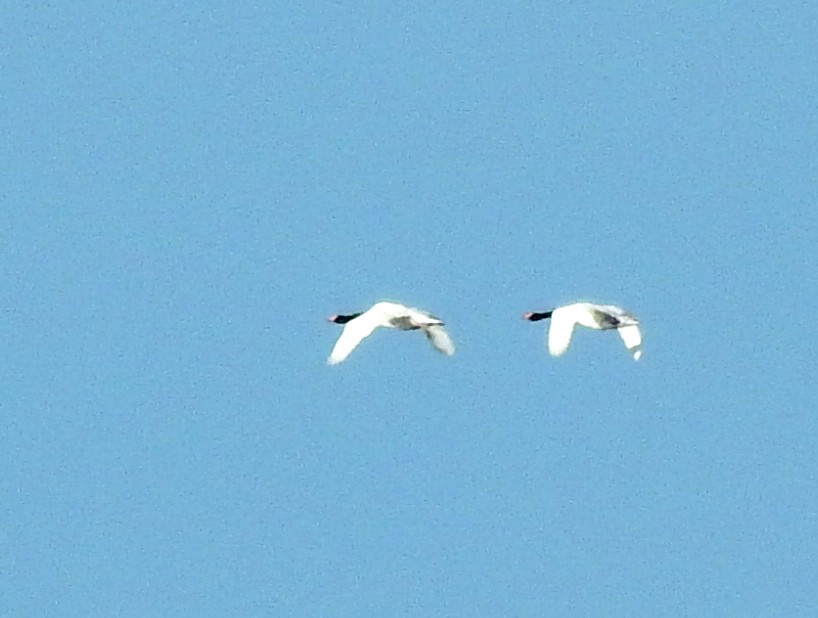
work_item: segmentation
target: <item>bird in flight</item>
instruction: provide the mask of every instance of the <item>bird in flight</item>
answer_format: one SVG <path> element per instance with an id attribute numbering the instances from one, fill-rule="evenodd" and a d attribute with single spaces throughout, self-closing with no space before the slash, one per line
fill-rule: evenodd
<path id="1" fill-rule="evenodd" d="M 366 311 L 352 314 L 330 316 L 327 320 L 345 326 L 327 361 L 331 366 L 343 362 L 357 346 L 378 327 L 393 328 L 401 330 L 422 330 L 433 347 L 450 357 L 455 351 L 454 344 L 443 327 L 443 321 L 424 311 L 392 302 L 378 302 Z"/>
<path id="2" fill-rule="evenodd" d="M 585 302 L 580 302 L 562 306 L 546 312 L 527 312 L 523 317 L 532 322 L 550 318 L 551 324 L 548 333 L 548 350 L 553 357 L 561 356 L 569 347 L 575 324 L 595 330 L 607 330 L 616 329 L 624 344 L 635 360 L 639 360 L 642 354 L 641 345 L 642 341 L 638 319 L 621 308 L 613 305 L 602 305 Z"/>

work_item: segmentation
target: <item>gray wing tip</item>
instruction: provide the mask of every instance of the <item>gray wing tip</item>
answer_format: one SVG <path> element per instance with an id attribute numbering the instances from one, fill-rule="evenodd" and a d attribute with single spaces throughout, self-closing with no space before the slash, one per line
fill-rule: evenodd
<path id="1" fill-rule="evenodd" d="M 433 325 L 424 329 L 428 340 L 434 348 L 447 356 L 452 356 L 455 352 L 455 346 L 445 329 L 440 325 Z"/>

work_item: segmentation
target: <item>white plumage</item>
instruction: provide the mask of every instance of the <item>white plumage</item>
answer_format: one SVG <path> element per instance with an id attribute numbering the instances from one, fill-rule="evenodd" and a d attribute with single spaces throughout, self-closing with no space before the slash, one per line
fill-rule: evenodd
<path id="1" fill-rule="evenodd" d="M 550 318 L 551 324 L 548 333 L 548 351 L 553 356 L 561 356 L 569 347 L 575 325 L 597 330 L 608 330 L 615 329 L 635 360 L 639 360 L 642 353 L 641 346 L 642 342 L 638 319 L 621 308 L 613 305 L 602 305 L 584 302 L 561 306 L 549 312 L 538 313 L 532 312 L 523 315 L 527 320 L 534 321 Z"/>
<path id="2" fill-rule="evenodd" d="M 451 357 L 455 350 L 454 344 L 443 327 L 443 322 L 429 313 L 392 302 L 378 302 L 365 312 L 356 314 L 331 316 L 328 321 L 346 325 L 327 360 L 328 364 L 333 365 L 343 362 L 357 346 L 378 327 L 393 328 L 404 330 L 413 330 L 422 329 L 432 347 Z"/>

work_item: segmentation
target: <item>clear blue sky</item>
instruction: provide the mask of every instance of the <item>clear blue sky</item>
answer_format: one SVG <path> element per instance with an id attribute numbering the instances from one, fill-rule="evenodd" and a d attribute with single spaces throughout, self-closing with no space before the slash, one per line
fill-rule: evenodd
<path id="1" fill-rule="evenodd" d="M 401 616 L 815 616 L 818 611 L 818 445 L 815 302 L 818 291 L 818 93 L 818 7 L 811 3 L 723 2 L 653 3 L 421 2 L 7 3 L 3 11 L 0 86 L 0 324 L 5 358 L 0 383 L 0 617 L 276 616 L 315 617 Z M 336 369 L 323 364 L 341 329 L 323 320 L 330 313 L 360 311 L 381 298 L 403 301 L 444 317 L 459 350 L 451 360 L 434 353 L 417 334 L 378 332 Z M 546 355 L 544 325 L 523 322 L 521 313 L 579 300 L 621 304 L 642 318 L 644 359 L 634 364 L 613 333 L 579 332 L 563 359 Z"/>

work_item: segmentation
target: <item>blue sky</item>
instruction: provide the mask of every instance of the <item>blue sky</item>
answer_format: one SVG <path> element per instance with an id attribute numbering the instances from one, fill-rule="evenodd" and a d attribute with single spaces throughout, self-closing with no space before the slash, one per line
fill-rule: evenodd
<path id="1" fill-rule="evenodd" d="M 0 317 L 6 357 L 0 391 L 0 599 L 1 616 L 815 616 L 818 584 L 818 393 L 814 384 L 816 333 L 810 311 L 818 290 L 816 9 L 807 3 L 447 3 L 205 3 L 58 3 L 6 6 L 2 23 Z M 443 316 L 459 350 L 451 360 L 434 354 L 416 334 L 377 332 L 337 368 L 323 364 L 341 329 L 323 320 L 328 314 L 360 311 L 381 298 L 401 301 Z M 545 351 L 545 328 L 519 316 L 579 299 L 619 304 L 641 317 L 645 356 L 635 364 L 612 333 L 578 332 L 566 356 L 552 360 Z"/>

